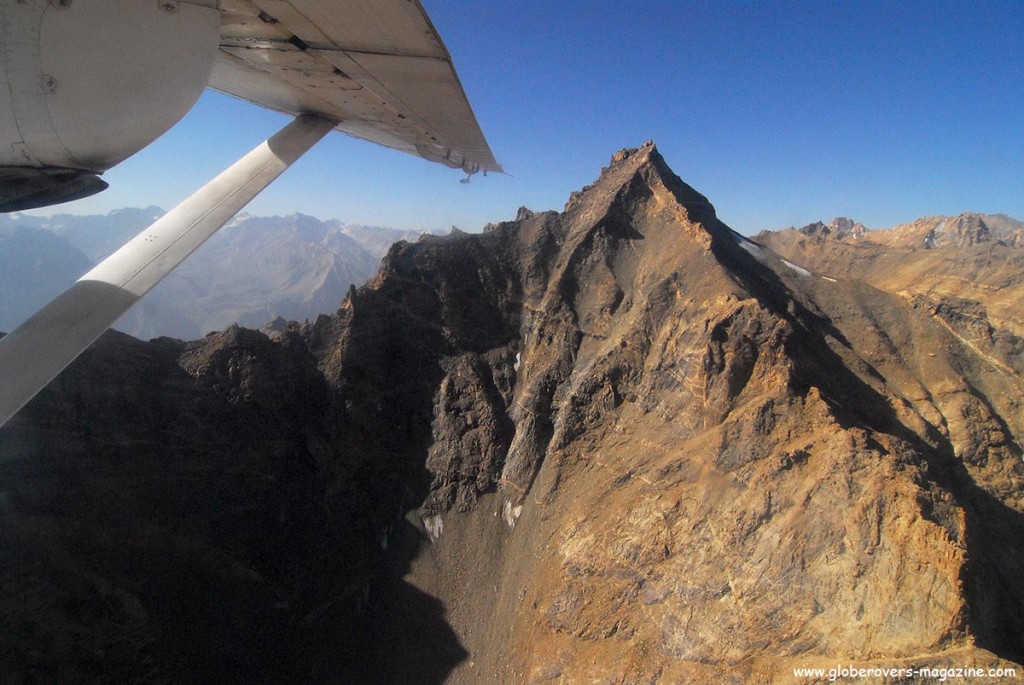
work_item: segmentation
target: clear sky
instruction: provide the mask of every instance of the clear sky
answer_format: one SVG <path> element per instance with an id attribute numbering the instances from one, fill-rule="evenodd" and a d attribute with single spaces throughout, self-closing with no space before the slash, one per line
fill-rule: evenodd
<path id="1" fill-rule="evenodd" d="M 491 147 L 510 175 L 475 176 L 470 185 L 461 185 L 459 172 L 333 133 L 246 210 L 261 215 L 301 212 L 324 219 L 416 229 L 460 228 L 475 232 L 488 222 L 513 219 L 518 207 L 561 210 L 570 192 L 594 180 L 615 150 L 653 139 L 676 174 L 710 198 L 724 221 L 745 234 L 845 215 L 878 229 L 927 215 L 979 211 L 1024 217 L 1024 2 L 861 2 L 712 1 L 422 0 L 454 58 L 456 69 Z M 112 187 L 99 196 L 48 210 L 95 214 L 126 206 L 171 206 L 282 126 L 287 118 L 209 91 L 186 118 L 156 143 L 104 176 Z"/>

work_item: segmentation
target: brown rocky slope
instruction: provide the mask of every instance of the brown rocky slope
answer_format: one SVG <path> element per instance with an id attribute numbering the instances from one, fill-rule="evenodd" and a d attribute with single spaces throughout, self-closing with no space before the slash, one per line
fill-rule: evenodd
<path id="1" fill-rule="evenodd" d="M 1024 662 L 1024 514 L 1019 339 L 988 347 L 969 343 L 935 308 L 855 281 L 833 281 L 792 266 L 722 225 L 707 199 L 677 179 L 651 144 L 618 153 L 594 184 L 573 195 L 563 213 L 527 211 L 478 235 L 458 234 L 392 247 L 375 282 L 350 294 L 337 314 L 269 337 L 237 328 L 191 343 L 107 336 L 0 433 L 0 592 L 0 674 L 16 683 L 53 675 L 84 682 L 141 681 L 564 683 L 790 682 L 793 667 L 843 663 L 956 666 Z"/>
<path id="2" fill-rule="evenodd" d="M 1024 311 L 1019 304 L 1024 298 L 1024 223 L 1005 216 L 965 213 L 954 217 L 932 216 L 887 229 L 866 231 L 860 224 L 860 231 L 815 230 L 821 222 L 799 229 L 763 232 L 753 239 L 786 258 L 826 276 L 863 280 L 878 288 L 907 299 L 917 298 L 932 307 L 959 308 L 962 304 L 974 309 L 968 315 L 982 320 L 996 332 L 1005 331 L 1024 337 Z M 829 226 L 843 221 L 837 218 Z"/>

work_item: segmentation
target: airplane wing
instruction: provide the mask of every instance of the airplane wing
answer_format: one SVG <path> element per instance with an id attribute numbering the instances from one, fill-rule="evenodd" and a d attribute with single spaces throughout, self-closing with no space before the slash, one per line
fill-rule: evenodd
<path id="1" fill-rule="evenodd" d="M 316 114 L 339 122 L 336 130 L 472 173 L 479 171 L 502 171 L 488 146 L 453 67 L 449 53 L 418 0 L 221 0 L 221 42 L 210 83 L 210 87 L 271 109 L 295 115 Z"/>
<path id="2" fill-rule="evenodd" d="M 475 119 L 445 47 L 418 0 L 191 0 L 183 2 L 72 3 L 61 1 L 59 11 L 42 2 L 23 4 L 31 12 L 0 14 L 0 27 L 12 35 L 21 35 L 9 18 L 19 19 L 27 27 L 0 64 L 29 85 L 8 90 L 19 96 L 18 107 L 0 111 L 0 140 L 11 138 L 10 154 L 21 154 L 12 180 L 25 186 L 25 169 L 34 166 L 13 111 L 23 112 L 26 125 L 50 121 L 33 109 L 55 92 L 73 92 L 66 109 L 82 138 L 117 162 L 123 127 L 101 114 L 110 97 L 130 89 L 132 111 L 160 113 L 167 108 L 163 96 L 184 113 L 205 86 L 210 61 L 215 62 L 209 86 L 296 117 L 291 123 L 196 192 L 93 269 L 0 342 L 0 427 L 121 315 L 315 143 L 334 129 L 462 170 L 501 172 Z M 94 175 L 50 161 L 48 168 L 27 177 L 31 184 L 6 198 L 8 208 L 25 199 L 49 203 L 100 187 Z M 127 87 L 116 68 L 77 69 L 119 64 L 118 60 L 137 68 L 141 59 L 165 78 L 149 77 L 148 82 L 169 87 L 154 93 Z M 89 33 L 87 22 L 103 28 L 121 51 L 113 54 L 103 42 L 53 39 Z M 42 50 L 65 69 L 56 77 L 38 78 Z M 127 147 L 137 151 L 162 132 L 161 126 L 149 127 Z M 62 138 L 52 131 L 36 140 L 62 151 Z M 48 185 L 39 181 L 43 172 L 65 173 Z M 44 19 L 63 31 L 41 31 L 37 25 Z M 5 201 L 0 173 L 0 207 Z M 119 32 L 133 40 L 116 41 Z M 177 74 L 196 76 L 175 81 Z"/>

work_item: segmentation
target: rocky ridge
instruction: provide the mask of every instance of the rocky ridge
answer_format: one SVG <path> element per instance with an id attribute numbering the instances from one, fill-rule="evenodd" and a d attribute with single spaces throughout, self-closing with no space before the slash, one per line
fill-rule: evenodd
<path id="1" fill-rule="evenodd" d="M 863 224 L 844 217 L 835 217 L 827 226 L 820 221 L 804 226 L 797 230 L 805 235 L 827 237 L 842 240 L 849 237 L 855 240 L 863 238 L 867 229 Z"/>
<path id="2" fill-rule="evenodd" d="M 810 270 L 738 235 L 718 220 L 710 201 L 673 174 L 652 144 L 618 153 L 596 182 L 572 196 L 561 213 L 527 211 L 478 235 L 455 234 L 394 245 L 373 282 L 351 291 L 339 311 L 304 325 L 277 326 L 273 337 L 236 327 L 192 343 L 107 336 L 0 433 L 0 547 L 3 551 L 0 674 L 68 673 L 102 682 L 113 673 L 148 681 L 470 682 L 790 682 L 794 667 L 851 662 L 870 665 L 1003 665 L 1024 660 L 1024 626 L 1021 371 L 1018 344 L 968 304 L 908 297 Z"/>
<path id="3" fill-rule="evenodd" d="M 866 243 L 908 249 L 936 249 L 944 247 L 968 248 L 981 243 L 995 242 L 1012 247 L 1024 247 L 1024 224 L 1020 221 L 1001 214 L 990 215 L 967 212 L 956 216 L 927 216 L 907 224 L 903 224 L 887 229 L 871 230 L 860 223 L 844 217 L 836 217 L 827 225 L 820 221 L 795 229 L 762 232 L 757 238 L 776 241 L 794 231 L 814 238 L 853 242 L 866 238 Z"/>
<path id="4" fill-rule="evenodd" d="M 1007 216 L 966 213 L 953 217 L 927 217 L 891 229 L 867 231 L 859 240 L 826 238 L 794 229 L 757 234 L 754 240 L 796 264 L 828 277 L 862 281 L 907 300 L 933 308 L 954 309 L 961 303 L 991 326 L 995 336 L 1006 339 L 1024 336 L 1024 317 L 1018 304 L 1024 294 L 1024 224 Z"/>

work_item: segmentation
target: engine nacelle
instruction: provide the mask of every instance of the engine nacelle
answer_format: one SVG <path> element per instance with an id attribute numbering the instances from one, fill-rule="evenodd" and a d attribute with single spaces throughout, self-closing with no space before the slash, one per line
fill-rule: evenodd
<path id="1" fill-rule="evenodd" d="M 217 52 L 221 22 L 216 0 L 0 0 L 0 211 L 13 211 L 73 200 L 96 193 L 108 186 L 97 176 L 147 146 L 184 116 L 206 88 Z"/>

